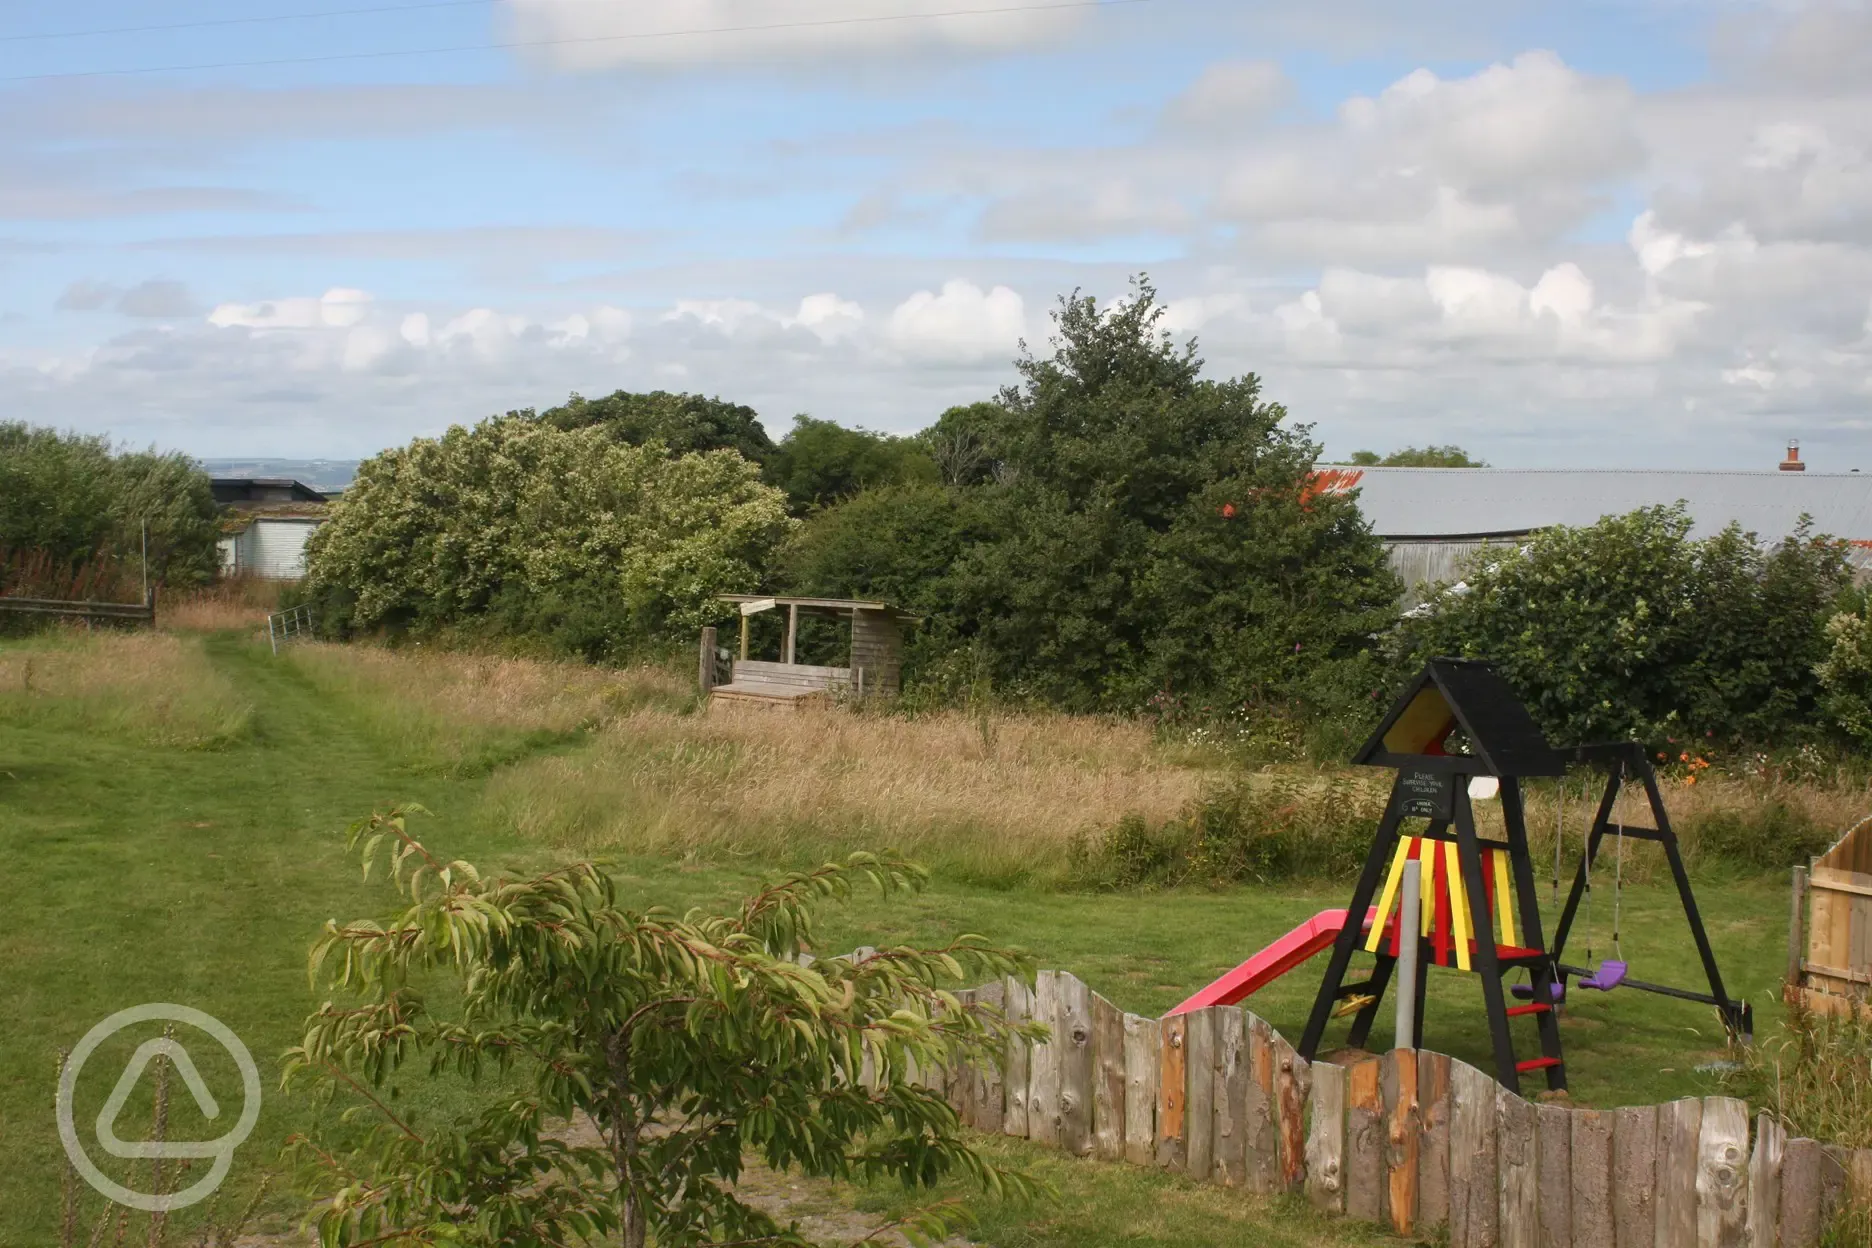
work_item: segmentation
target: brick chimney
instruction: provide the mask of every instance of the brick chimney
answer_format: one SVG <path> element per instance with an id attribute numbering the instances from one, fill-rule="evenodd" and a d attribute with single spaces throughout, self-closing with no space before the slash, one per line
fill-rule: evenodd
<path id="1" fill-rule="evenodd" d="M 1787 444 L 1785 459 L 1778 465 L 1779 471 L 1790 472 L 1803 472 L 1807 466 L 1800 460 L 1799 441 L 1791 438 Z"/>

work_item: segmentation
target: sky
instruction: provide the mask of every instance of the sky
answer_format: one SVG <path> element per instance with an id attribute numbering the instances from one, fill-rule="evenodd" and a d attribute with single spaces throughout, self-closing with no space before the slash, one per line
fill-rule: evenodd
<path id="1" fill-rule="evenodd" d="M 1122 299 L 1146 272 L 1178 337 L 1194 336 L 1212 375 L 1252 373 L 1329 454 L 1453 441 L 1503 467 L 1770 468 L 1793 437 L 1818 471 L 1872 464 L 1872 3 L 1720 0 L 1104 0 L 173 0 L 0 4 L 0 415 L 210 456 L 356 457 L 501 411 L 622 389 L 703 391 L 754 405 L 777 438 L 798 412 L 903 433 L 1012 382 L 1021 346 L 1043 356 L 1062 293 Z"/>

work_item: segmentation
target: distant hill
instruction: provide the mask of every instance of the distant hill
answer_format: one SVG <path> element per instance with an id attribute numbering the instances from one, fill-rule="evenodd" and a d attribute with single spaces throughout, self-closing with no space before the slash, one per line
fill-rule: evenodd
<path id="1" fill-rule="evenodd" d="M 198 461 L 212 477 L 291 477 L 322 491 L 334 491 L 346 488 L 353 478 L 360 460 L 204 458 Z"/>

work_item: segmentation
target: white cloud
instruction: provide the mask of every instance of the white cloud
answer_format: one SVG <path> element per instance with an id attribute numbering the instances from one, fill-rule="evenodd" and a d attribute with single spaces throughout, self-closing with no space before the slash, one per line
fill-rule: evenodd
<path id="1" fill-rule="evenodd" d="M 1084 15 L 1072 9 L 1030 9 L 991 13 L 925 16 L 943 9 L 921 0 L 634 0 L 630 3 L 605 4 L 582 0 L 510 0 L 516 40 L 544 45 L 532 50 L 553 66 L 578 71 L 625 65 L 693 65 L 723 62 L 819 61 L 931 50 L 998 52 L 1050 42 L 1076 27 Z"/>
<path id="2" fill-rule="evenodd" d="M 367 314 L 372 299 L 368 292 L 347 288 L 332 288 L 319 297 L 294 297 L 248 304 L 224 303 L 214 308 L 207 317 L 209 324 L 224 328 L 235 327 L 254 329 L 283 330 L 343 327 L 356 324 Z"/>
<path id="3" fill-rule="evenodd" d="M 1004 357 L 1014 350 L 1026 331 L 1024 301 L 1013 289 L 998 285 L 987 291 L 965 280 L 952 279 L 944 283 L 941 292 L 919 291 L 894 308 L 889 318 L 887 331 L 890 341 L 912 355 L 932 359 L 976 362 L 993 354 Z"/>
<path id="4" fill-rule="evenodd" d="M 1239 127 L 1257 124 L 1269 113 L 1288 102 L 1293 93 L 1293 83 L 1278 63 L 1264 60 L 1219 62 L 1206 67 L 1194 82 L 1165 108 L 1164 121 L 1170 126 L 1207 128 Z"/>

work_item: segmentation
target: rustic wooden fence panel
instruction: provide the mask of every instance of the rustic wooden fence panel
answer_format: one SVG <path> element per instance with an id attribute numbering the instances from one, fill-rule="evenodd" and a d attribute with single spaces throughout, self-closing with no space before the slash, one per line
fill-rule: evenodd
<path id="1" fill-rule="evenodd" d="M 1413 1235 L 1417 1223 L 1422 1121 L 1422 1115 L 1418 1092 L 1419 1056 L 1415 1050 L 1394 1050 L 1385 1056 L 1381 1083 L 1385 1109 L 1386 1216 L 1393 1231 L 1400 1235 Z M 1321 1069 L 1316 1066 L 1313 1077 L 1317 1080 Z"/>
<path id="2" fill-rule="evenodd" d="M 1121 1161 L 1125 1155 L 1127 1090 L 1125 1014 L 1112 1003 L 1095 993 L 1092 998 L 1093 1059 L 1094 1065 L 1093 1110 L 1093 1155 L 1104 1161 Z"/>
<path id="3" fill-rule="evenodd" d="M 1346 1205 L 1343 1177 L 1347 1137 L 1346 1122 L 1348 1076 L 1344 1068 L 1323 1062 L 1314 1074 L 1312 1120 L 1307 1147 L 1307 1176 L 1305 1187 L 1307 1198 L 1315 1208 L 1331 1213 L 1344 1213 Z"/>
<path id="4" fill-rule="evenodd" d="M 1245 1119 L 1249 1065 L 1247 1021 L 1243 1010 L 1228 1006 L 1219 1012 L 1213 1098 L 1214 1120 L 1215 1181 L 1225 1186 L 1242 1187 L 1246 1174 Z"/>
<path id="5" fill-rule="evenodd" d="M 1160 1041 L 1160 1023 L 1156 1020 L 1126 1013 L 1123 1020 L 1125 1079 L 1124 1157 L 1128 1163 L 1142 1166 L 1154 1164 L 1156 1157 L 1156 1119 L 1159 1096 L 1158 1086 Z"/>
<path id="6" fill-rule="evenodd" d="M 1057 1105 L 1059 1146 L 1073 1156 L 1089 1156 L 1093 1150 L 1094 1110 L 1094 1040 L 1091 990 L 1075 976 L 1062 972 L 1058 980 L 1055 1048 L 1060 1051 L 1058 1100 Z"/>
<path id="7" fill-rule="evenodd" d="M 1045 1024 L 1045 1042 L 1010 1041 L 995 1062 L 912 1073 L 917 1082 L 947 1097 L 960 1121 L 978 1130 L 1021 1136 L 1076 1155 L 1179 1170 L 1196 1179 L 1265 1194 L 1301 1190 L 1313 1208 L 1380 1224 L 1404 1237 L 1443 1237 L 1456 1248 L 1817 1248 L 1848 1201 L 1872 1209 L 1872 1150 L 1853 1151 L 1787 1135 L 1767 1114 L 1751 1125 L 1744 1102 L 1719 1096 L 1601 1112 L 1527 1100 L 1507 1092 L 1483 1071 L 1443 1055 L 1407 1050 L 1309 1065 L 1263 1020 L 1236 1007 L 1215 1007 L 1157 1020 L 1123 1013 L 1070 973 L 1040 972 L 1031 988 L 1012 978 L 956 994 L 962 1009 L 1002 1012 L 1010 1021 Z"/>
<path id="8" fill-rule="evenodd" d="M 1382 1064 L 1380 1059 L 1373 1057 L 1355 1062 L 1348 1070 L 1346 1147 L 1343 1167 L 1346 1215 L 1362 1221 L 1377 1222 L 1383 1219 L 1385 1178 L 1384 1151 L 1384 1121 L 1381 1082 Z"/>

